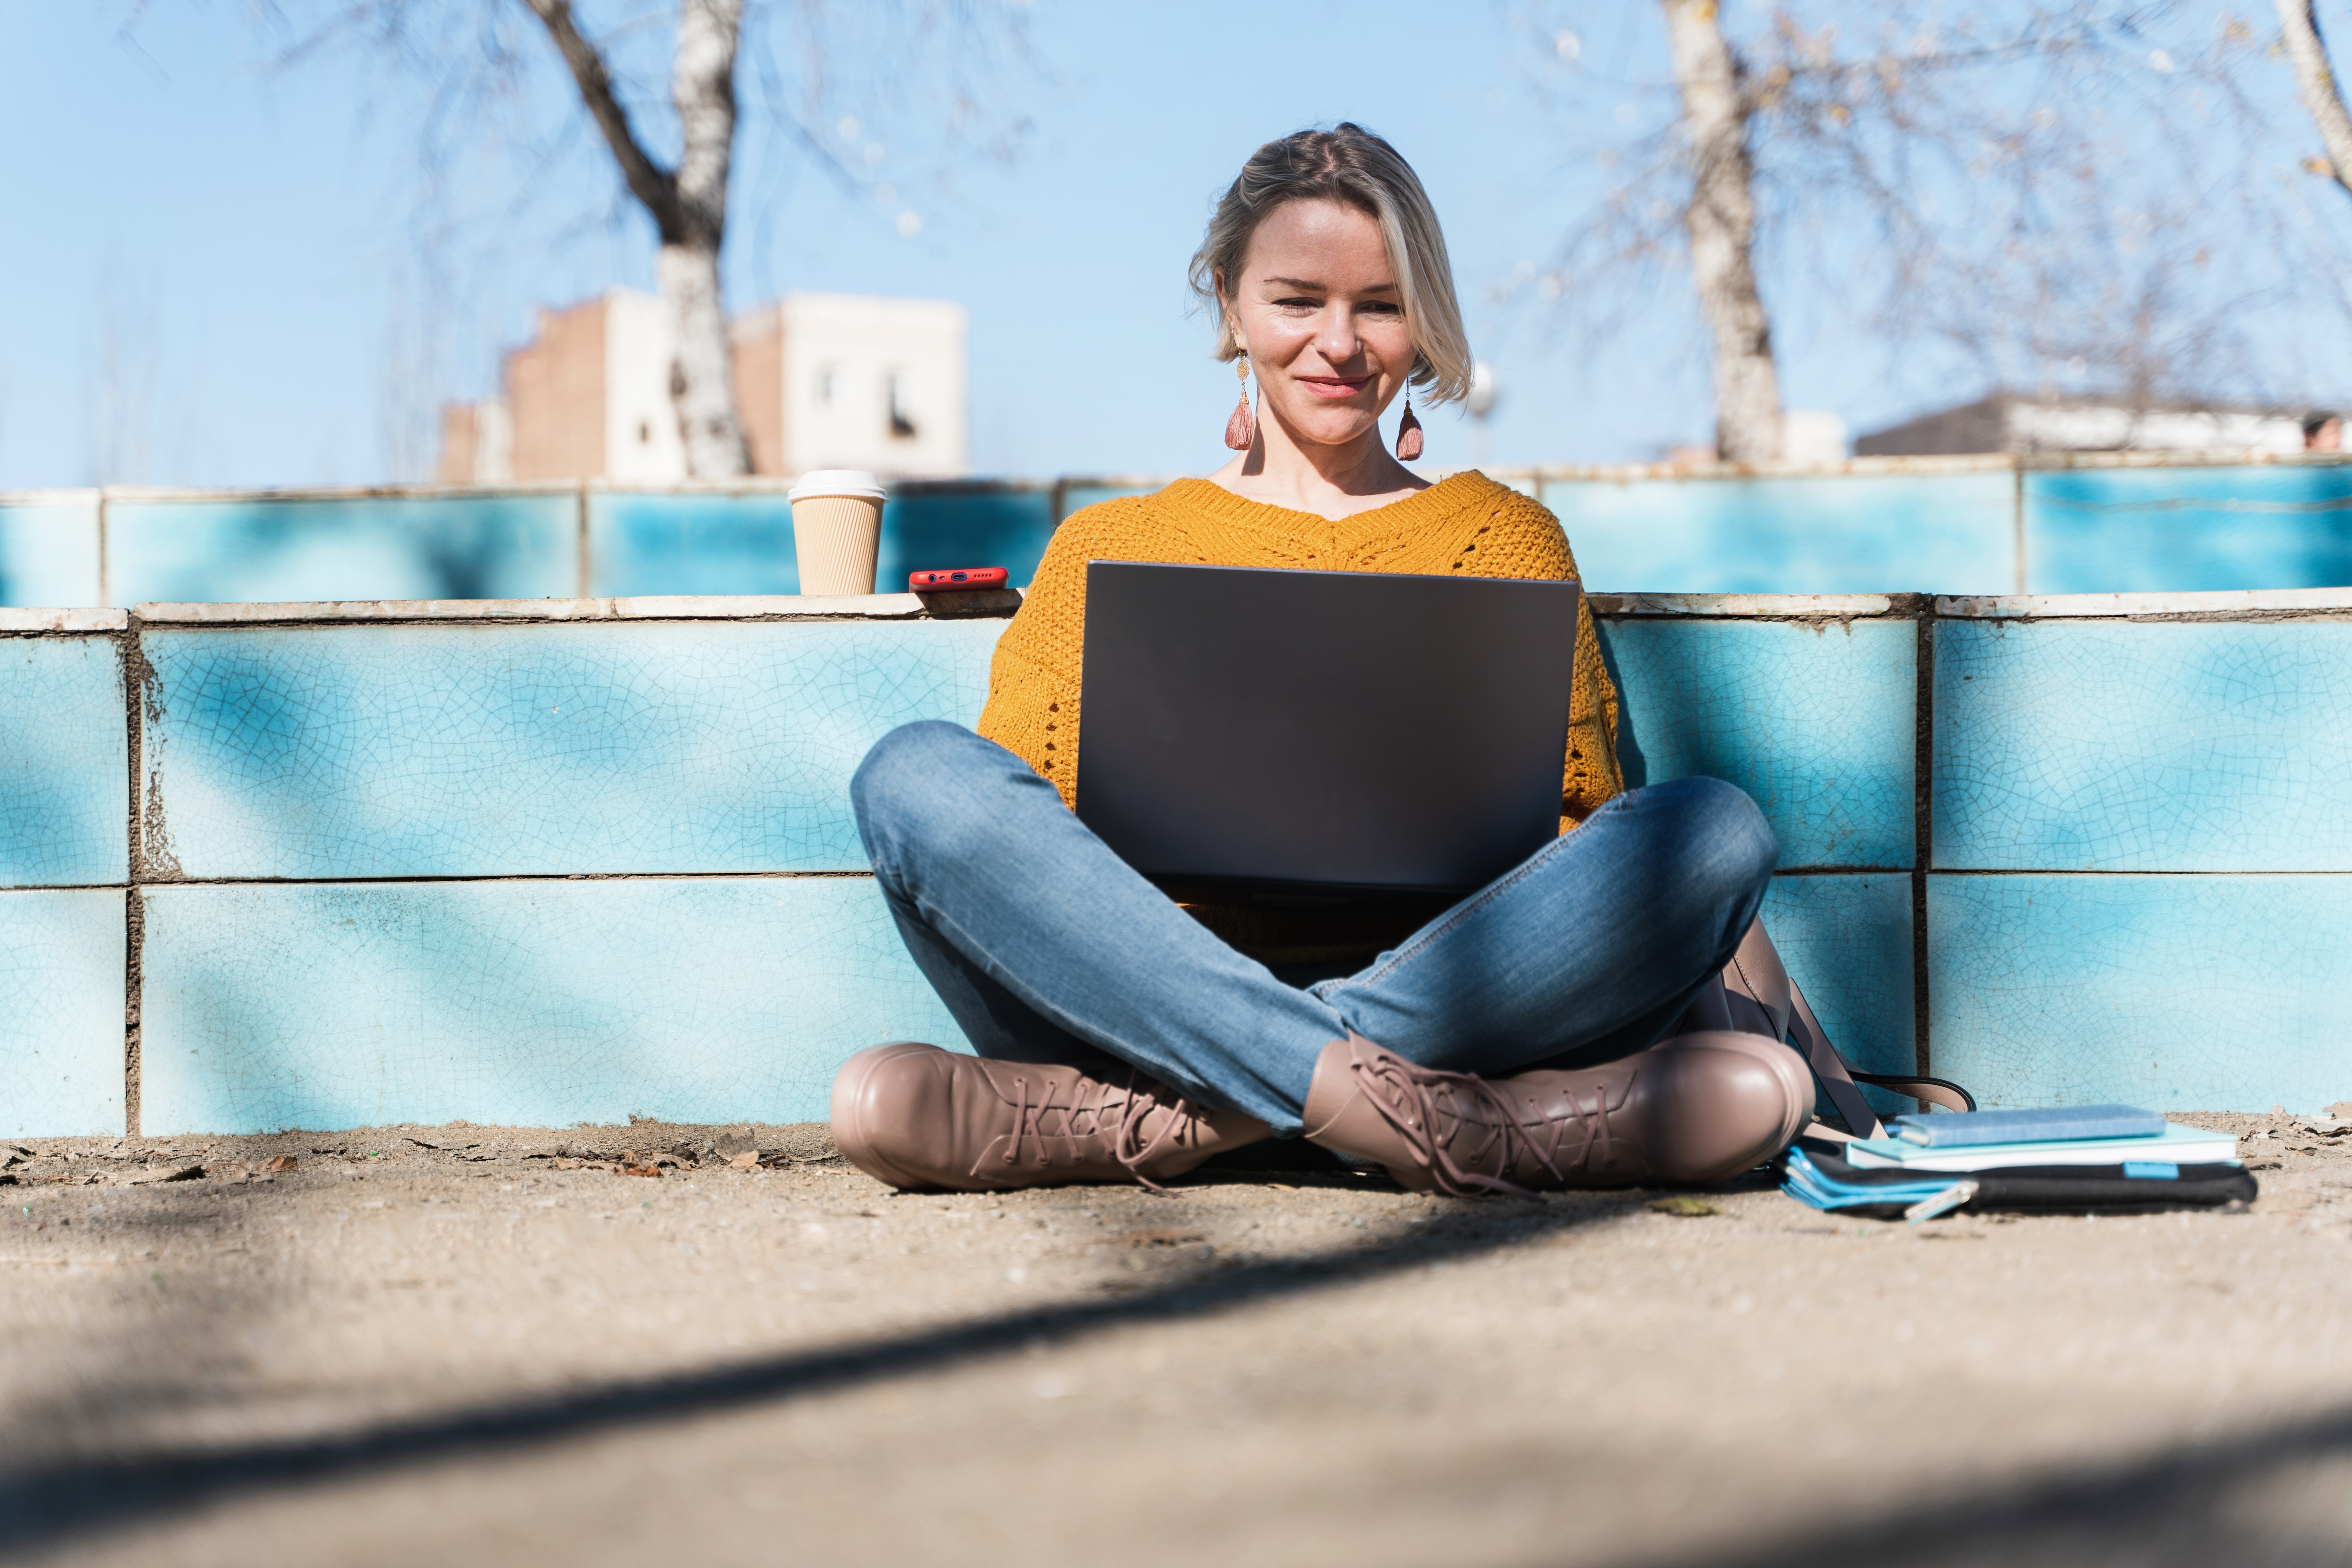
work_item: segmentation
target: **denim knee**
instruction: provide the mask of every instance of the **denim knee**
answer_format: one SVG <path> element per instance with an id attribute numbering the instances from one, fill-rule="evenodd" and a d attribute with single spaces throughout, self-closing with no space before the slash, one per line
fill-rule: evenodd
<path id="1" fill-rule="evenodd" d="M 1680 836 L 1686 846 L 1689 873 L 1705 878 L 1722 894 L 1734 898 L 1745 896 L 1767 884 L 1778 864 L 1778 841 L 1766 817 L 1749 796 L 1736 785 L 1713 777 L 1693 776 L 1650 787 L 1668 795 L 1684 826 Z"/>
<path id="2" fill-rule="evenodd" d="M 943 721 L 920 721 L 898 727 L 879 739 L 862 760 L 850 782 L 851 805 L 861 839 L 877 873 L 887 877 L 898 868 L 898 852 L 909 845 L 954 843 L 978 824 L 959 820 L 972 816 L 965 792 L 946 786 L 961 764 L 969 766 L 973 750 L 989 746 L 970 730 Z"/>

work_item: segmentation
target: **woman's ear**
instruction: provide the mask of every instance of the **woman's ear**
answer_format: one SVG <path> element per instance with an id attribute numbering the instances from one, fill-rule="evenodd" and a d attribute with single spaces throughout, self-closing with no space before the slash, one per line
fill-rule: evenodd
<path id="1" fill-rule="evenodd" d="M 1221 322 L 1225 332 L 1238 345 L 1244 342 L 1234 302 L 1229 291 L 1227 275 L 1221 266 L 1213 271 L 1213 280 Z"/>

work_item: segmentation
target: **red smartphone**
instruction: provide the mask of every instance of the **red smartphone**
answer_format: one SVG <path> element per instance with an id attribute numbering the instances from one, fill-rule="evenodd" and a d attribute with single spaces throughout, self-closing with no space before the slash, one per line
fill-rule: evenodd
<path id="1" fill-rule="evenodd" d="M 908 578 L 910 591 L 923 592 L 961 591 L 1005 587 L 1010 574 L 1003 566 L 912 572 Z"/>

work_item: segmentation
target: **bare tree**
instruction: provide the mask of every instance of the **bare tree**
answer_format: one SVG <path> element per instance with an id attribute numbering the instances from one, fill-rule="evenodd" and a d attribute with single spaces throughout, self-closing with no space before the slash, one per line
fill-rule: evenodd
<path id="1" fill-rule="evenodd" d="M 1724 35 L 1716 0 L 1664 0 L 1675 77 L 1680 90 L 1690 171 L 1690 194 L 1684 215 L 1695 287 L 1713 336 L 1718 456 L 1732 461 L 1771 459 L 1781 455 L 1781 410 L 1769 326 L 1751 264 L 1756 213 L 1747 136 L 1752 110 L 1738 60 Z"/>
<path id="2" fill-rule="evenodd" d="M 719 268 L 726 225 L 728 180 L 737 119 L 734 76 L 742 15 L 742 0 L 680 0 L 671 82 L 684 146 L 674 167 L 666 167 L 646 149 L 621 102 L 602 53 L 579 32 L 569 0 L 526 0 L 555 45 L 630 192 L 652 219 L 660 240 L 656 276 L 671 318 L 673 350 L 670 389 L 690 475 L 728 478 L 750 472 L 750 458 L 735 405 Z"/>
<path id="3" fill-rule="evenodd" d="M 2282 29 L 2282 45 L 2294 67 L 2302 101 L 2317 129 L 2326 152 L 2326 174 L 2348 192 L 2352 192 L 2352 113 L 2347 113 L 2318 25 L 2313 0 L 2274 0 Z"/>
<path id="4" fill-rule="evenodd" d="M 1565 238 L 1542 292 L 1577 297 L 1586 314 L 1621 321 L 1647 305 L 1660 282 L 1685 266 L 1712 343 L 1720 455 L 1743 461 L 1780 451 L 1776 311 L 1801 296 L 1817 315 L 1864 312 L 1884 343 L 1926 342 L 1975 363 L 1986 381 L 2011 385 L 2057 376 L 2146 396 L 2262 376 L 2242 324 L 2280 286 L 2276 272 L 2253 267 L 2222 279 L 2212 258 L 2252 235 L 2280 237 L 2287 220 L 2259 172 L 2267 129 L 2257 40 L 2241 21 L 2184 18 L 2173 5 L 2111 0 L 2040 0 L 1979 10 L 1957 0 L 1813 0 L 1809 21 L 1782 7 L 1736 34 L 1712 0 L 1661 0 L 1671 84 L 1600 63 L 1579 28 L 1548 31 L 1566 81 L 1551 90 L 1605 187 Z M 1590 4 L 1572 14 L 1604 37 L 1635 14 Z M 1592 136 L 1611 95 L 1621 127 L 1650 100 L 1651 122 Z"/>
<path id="5" fill-rule="evenodd" d="M 735 398 L 720 264 L 730 231 L 730 185 L 747 124 L 761 126 L 769 163 L 795 158 L 854 195 L 893 205 L 898 194 L 871 126 L 895 111 L 940 149 L 934 181 L 958 150 L 1009 155 L 1029 122 L 1000 106 L 1033 68 L 1019 7 L 982 0 L 604 0 L 590 21 L 590 0 L 315 0 L 306 20 L 269 13 L 291 37 L 278 59 L 289 67 L 335 47 L 356 47 L 395 62 L 428 90 L 421 134 L 428 202 L 451 204 L 488 141 L 520 153 L 517 213 L 536 200 L 551 169 L 579 152 L 569 127 L 539 123 L 530 85 L 542 59 L 561 60 L 571 91 L 632 205 L 650 220 L 657 244 L 655 274 L 671 321 L 673 352 L 669 387 L 690 475 L 726 478 L 749 471 L 749 456 Z M 653 87 L 653 56 L 667 37 L 667 93 Z M 908 208 L 896 215 L 899 233 L 912 236 L 920 219 Z M 542 37 L 535 49 L 512 31 L 514 16 Z M 418 226 L 446 243 L 450 226 L 435 219 Z"/>

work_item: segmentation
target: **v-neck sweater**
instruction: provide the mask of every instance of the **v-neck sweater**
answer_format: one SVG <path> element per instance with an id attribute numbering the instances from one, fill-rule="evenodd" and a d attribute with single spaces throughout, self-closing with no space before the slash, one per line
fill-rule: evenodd
<path id="1" fill-rule="evenodd" d="M 1108 500 L 1076 511 L 1055 531 L 1021 607 L 997 644 L 978 732 L 1020 756 L 1075 808 L 1087 563 L 1095 560 L 1182 562 L 1216 565 L 1561 580 L 1579 575 L 1559 521 L 1540 503 L 1475 471 L 1465 471 L 1406 498 L 1336 520 L 1243 498 L 1204 479 L 1180 479 L 1153 494 Z M 1618 699 L 1600 655 L 1590 610 L 1580 605 L 1570 731 L 1562 773 L 1560 831 L 1565 833 L 1624 788 L 1617 759 Z"/>

